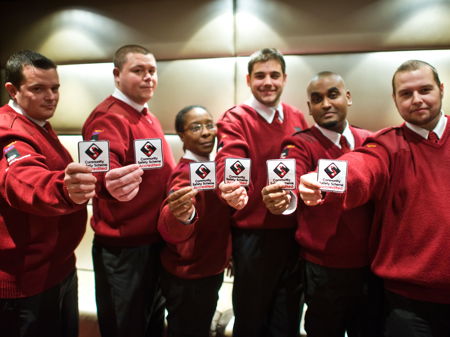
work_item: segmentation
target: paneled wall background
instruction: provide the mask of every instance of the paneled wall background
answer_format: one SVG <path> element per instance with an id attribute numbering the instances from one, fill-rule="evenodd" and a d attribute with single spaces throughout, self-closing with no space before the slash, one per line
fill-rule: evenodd
<path id="1" fill-rule="evenodd" d="M 142 44 L 153 51 L 158 60 L 159 86 L 154 98 L 150 103 L 151 109 L 161 120 L 166 133 L 174 133 L 173 122 L 175 113 L 187 104 L 203 104 L 217 117 L 226 109 L 248 97 L 249 91 L 245 82 L 247 56 L 261 47 L 277 47 L 286 55 L 288 79 L 283 100 L 300 108 L 307 114 L 305 88 L 309 79 L 318 71 L 329 70 L 341 73 L 353 95 L 353 105 L 349 119 L 353 124 L 373 130 L 400 123 L 391 98 L 390 79 L 395 68 L 406 59 L 415 58 L 426 60 L 436 66 L 445 84 L 450 82 L 450 0 L 363 0 L 329 1 L 273 0 L 185 0 L 119 1 L 115 0 L 67 1 L 10 1 L 0 1 L 2 17 L 0 21 L 0 69 L 4 68 L 7 57 L 14 51 L 26 48 L 37 50 L 58 62 L 61 81 L 61 97 L 59 106 L 52 122 L 60 134 L 78 134 L 83 121 L 96 104 L 113 91 L 113 84 L 111 59 L 114 51 L 123 44 L 134 43 Z M 1 104 L 7 101 L 5 90 L 1 89 Z M 444 110 L 450 105 L 450 100 L 445 95 Z"/>

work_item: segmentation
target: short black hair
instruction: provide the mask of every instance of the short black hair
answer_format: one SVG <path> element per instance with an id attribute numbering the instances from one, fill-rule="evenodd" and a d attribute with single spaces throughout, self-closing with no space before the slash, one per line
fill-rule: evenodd
<path id="1" fill-rule="evenodd" d="M 278 50 L 274 48 L 264 48 L 250 55 L 250 59 L 248 63 L 248 74 L 251 75 L 255 63 L 264 62 L 266 62 L 270 60 L 275 60 L 279 62 L 281 66 L 282 72 L 284 75 L 286 71 L 286 66 L 284 58 L 281 52 Z"/>
<path id="2" fill-rule="evenodd" d="M 17 52 L 10 56 L 6 63 L 6 82 L 10 82 L 18 89 L 22 83 L 24 79 L 23 74 L 23 67 L 28 65 L 36 68 L 45 69 L 56 69 L 57 67 L 53 61 L 39 53 L 29 50 L 24 50 Z"/>
<path id="3" fill-rule="evenodd" d="M 141 54 L 145 55 L 152 54 L 148 49 L 142 46 L 133 44 L 129 44 L 131 45 L 125 45 L 119 48 L 115 53 L 113 59 L 114 67 L 118 68 L 121 71 L 122 67 L 126 62 L 126 57 L 128 53 L 134 53 Z"/>
<path id="4" fill-rule="evenodd" d="M 209 113 L 207 109 L 203 106 L 199 105 L 190 105 L 181 109 L 177 114 L 175 120 L 175 129 L 177 133 L 180 133 L 184 132 L 185 127 L 184 122 L 185 124 L 185 114 L 195 108 L 200 108 L 208 112 Z"/>

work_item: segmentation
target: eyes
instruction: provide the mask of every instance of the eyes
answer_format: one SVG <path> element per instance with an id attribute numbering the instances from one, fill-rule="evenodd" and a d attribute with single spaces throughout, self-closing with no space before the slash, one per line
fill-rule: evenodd
<path id="1" fill-rule="evenodd" d="M 215 129 L 215 125 L 213 122 L 209 122 L 205 124 L 199 123 L 194 123 L 190 125 L 187 129 L 188 130 L 195 134 L 198 133 L 200 133 L 203 129 L 204 126 L 208 131 Z"/>
<path id="2" fill-rule="evenodd" d="M 327 92 L 326 96 L 322 95 L 323 94 L 313 92 L 311 95 L 311 100 L 310 98 L 311 103 L 316 104 L 317 104 L 321 103 L 324 99 L 326 97 L 331 100 L 333 100 L 339 98 L 341 95 L 339 91 L 339 90 L 332 89 Z"/>
<path id="3" fill-rule="evenodd" d="M 131 72 L 139 76 L 144 76 L 148 73 L 152 76 L 153 76 L 157 73 L 157 69 L 156 68 L 152 68 L 148 69 L 143 67 L 137 67 L 130 69 Z"/>
<path id="4" fill-rule="evenodd" d="M 260 80 L 264 80 L 266 77 L 266 73 L 262 72 L 256 72 L 258 73 L 254 73 L 254 78 Z M 271 72 L 270 74 L 270 78 L 274 80 L 280 79 L 282 76 L 283 75 L 279 72 Z"/>
<path id="5" fill-rule="evenodd" d="M 60 93 L 59 92 L 59 85 L 49 88 L 45 86 L 36 85 L 29 88 L 29 92 L 30 91 L 35 94 L 40 94 L 44 93 L 48 90 L 49 90 L 54 94 Z"/>
<path id="6" fill-rule="evenodd" d="M 413 90 L 402 90 L 398 92 L 398 96 L 405 99 L 412 97 L 415 91 Z M 426 95 L 432 92 L 434 88 L 431 86 L 426 86 L 428 87 L 423 87 L 416 91 L 420 95 Z"/>

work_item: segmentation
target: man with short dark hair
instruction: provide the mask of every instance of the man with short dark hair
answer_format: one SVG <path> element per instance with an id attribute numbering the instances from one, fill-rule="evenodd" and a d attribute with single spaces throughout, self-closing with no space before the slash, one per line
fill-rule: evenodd
<path id="1" fill-rule="evenodd" d="M 86 203 L 95 193 L 95 180 L 91 168 L 72 162 L 71 156 L 60 142 L 47 120 L 53 116 L 59 99 L 59 81 L 55 63 L 43 55 L 27 50 L 16 53 L 9 58 L 6 65 L 6 89 L 11 98 L 9 103 L 0 108 L 0 145 L 2 152 L 0 160 L 0 329 L 2 336 L 35 336 L 78 337 L 78 309 L 77 280 L 74 251 L 85 232 L 87 216 Z"/>
<path id="2" fill-rule="evenodd" d="M 156 228 L 160 207 L 165 197 L 166 184 L 175 165 L 171 150 L 164 137 L 164 133 L 158 120 L 147 108 L 147 101 L 152 98 L 158 82 L 156 59 L 146 48 L 136 45 L 127 45 L 118 49 L 114 56 L 114 68 L 113 72 L 116 88 L 113 94 L 100 103 L 89 116 L 83 127 L 83 137 L 87 140 L 93 139 L 108 140 L 110 148 L 110 171 L 105 174 L 97 174 L 98 182 L 91 223 L 95 233 L 93 245 L 93 257 L 96 287 L 96 298 L 100 329 L 103 337 L 134 337 L 163 336 L 164 310 L 159 287 L 159 274 L 160 266 L 159 257 L 161 240 Z M 145 171 L 135 163 L 134 140 L 150 138 L 162 140 L 162 167 Z"/>
<path id="3" fill-rule="evenodd" d="M 372 200 L 375 204 L 374 223 L 378 243 L 370 267 L 384 282 L 387 311 L 386 331 L 389 336 L 450 336 L 450 275 L 448 242 L 450 238 L 450 214 L 447 210 L 450 196 L 450 185 L 447 175 L 450 158 L 450 148 L 449 144 L 450 124 L 442 111 L 443 86 L 434 67 L 424 61 L 410 60 L 402 64 L 393 75 L 393 98 L 396 106 L 405 123 L 398 127 L 388 128 L 367 139 L 364 146 L 339 158 L 348 162 L 347 191 L 342 195 L 328 193 L 323 198 L 315 173 L 301 177 L 300 194 L 305 203 L 312 206 L 322 203 L 341 202 L 345 209 L 352 209 Z"/>
<path id="4" fill-rule="evenodd" d="M 286 82 L 285 64 L 283 56 L 278 50 L 266 48 L 256 52 L 250 56 L 247 83 L 251 90 L 253 96 L 243 104 L 234 107 L 225 112 L 217 124 L 218 128 L 217 176 L 220 183 L 221 196 L 234 210 L 232 224 L 233 265 L 235 274 L 233 290 L 233 306 L 235 317 L 233 335 L 237 337 L 266 336 L 298 336 L 301 311 L 302 281 L 298 247 L 294 236 L 296 224 L 294 216 L 274 215 L 268 212 L 262 201 L 261 190 L 267 184 L 266 160 L 279 158 L 282 138 L 307 127 L 303 114 L 299 110 L 279 101 Z M 248 190 L 237 183 L 224 183 L 224 162 L 227 157 L 251 159 L 251 181 Z"/>

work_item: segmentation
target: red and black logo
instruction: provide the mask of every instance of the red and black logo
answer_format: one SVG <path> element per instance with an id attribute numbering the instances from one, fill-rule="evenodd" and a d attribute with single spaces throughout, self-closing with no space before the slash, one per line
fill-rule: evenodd
<path id="1" fill-rule="evenodd" d="M 238 175 L 245 170 L 245 168 L 243 164 L 239 161 L 237 161 L 231 165 L 230 168 L 236 175 Z"/>
<path id="2" fill-rule="evenodd" d="M 327 167 L 325 168 L 325 172 L 330 178 L 334 178 L 335 177 L 341 172 L 337 166 L 333 163 L 332 163 Z"/>
<path id="3" fill-rule="evenodd" d="M 98 158 L 101 154 L 103 151 L 95 143 L 91 145 L 85 152 L 88 156 L 94 160 Z"/>
<path id="4" fill-rule="evenodd" d="M 141 151 L 148 157 L 149 157 L 155 152 L 156 148 L 153 144 L 148 141 L 142 146 Z"/>
<path id="5" fill-rule="evenodd" d="M 274 172 L 281 178 L 282 178 L 290 171 L 281 161 L 275 168 L 273 171 Z"/>
<path id="6" fill-rule="evenodd" d="M 204 179 L 210 172 L 210 171 L 206 166 L 202 164 L 195 172 L 200 178 Z"/>

